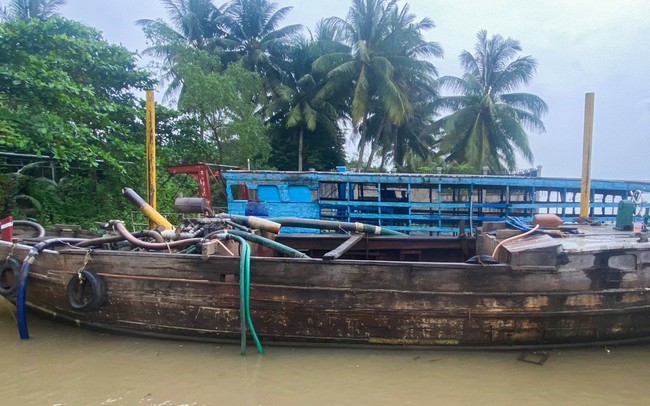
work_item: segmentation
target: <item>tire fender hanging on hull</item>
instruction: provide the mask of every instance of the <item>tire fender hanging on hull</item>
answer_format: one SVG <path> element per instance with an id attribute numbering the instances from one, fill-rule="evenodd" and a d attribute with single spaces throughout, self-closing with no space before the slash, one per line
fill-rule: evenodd
<path id="1" fill-rule="evenodd" d="M 17 289 L 17 282 L 16 284 L 21 267 L 21 262 L 13 258 L 9 257 L 4 260 L 0 266 L 0 295 L 7 297 L 11 297 L 15 296 Z"/>
<path id="2" fill-rule="evenodd" d="M 104 280 L 94 272 L 85 268 L 77 274 L 72 276 L 66 287 L 66 292 L 70 306 L 76 311 L 85 312 L 89 312 L 96 311 L 105 304 L 107 297 L 107 289 Z"/>

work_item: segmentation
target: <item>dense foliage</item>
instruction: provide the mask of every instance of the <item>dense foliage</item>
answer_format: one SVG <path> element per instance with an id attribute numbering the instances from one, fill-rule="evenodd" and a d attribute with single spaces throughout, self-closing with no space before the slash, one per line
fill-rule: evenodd
<path id="1" fill-rule="evenodd" d="M 34 19 L 12 19 L 0 24 L 0 150 L 51 157 L 47 160 L 0 174 L 1 215 L 14 214 L 35 217 L 46 223 L 82 223 L 89 225 L 94 221 L 114 217 L 125 218 L 130 208 L 119 193 L 123 186 L 132 186 L 143 190 L 143 110 L 134 93 L 154 84 L 148 73 L 136 67 L 135 56 L 125 48 L 107 43 L 96 30 L 64 18 Z M 48 170 L 49 182 L 39 167 L 55 162 L 55 179 Z"/>
<path id="2" fill-rule="evenodd" d="M 480 31 L 474 53 L 463 51 L 460 62 L 466 73 L 461 78 L 439 77 L 432 60 L 444 56 L 441 45 L 423 37 L 436 27 L 430 17 L 419 18 L 396 0 L 353 0 L 345 17 L 325 17 L 311 32 L 300 25 L 282 25 L 292 9 L 266 0 L 234 0 L 218 5 L 210 0 L 161 0 L 168 10 L 167 19 L 139 20 L 150 43 L 146 53 L 156 61 L 156 76 L 137 67 L 136 56 L 124 47 L 107 43 L 96 30 L 56 15 L 62 0 L 10 0 L 0 14 L 0 151 L 52 157 L 30 166 L 0 168 L 1 214 L 14 213 L 39 217 L 46 222 L 73 222 L 89 224 L 110 217 L 127 218 L 131 209 L 121 196 L 120 189 L 129 185 L 144 194 L 144 89 L 158 85 L 166 88 L 163 105 L 157 107 L 159 199 L 164 212 L 178 193 L 195 194 L 196 184 L 182 177 L 167 177 L 166 166 L 201 162 L 284 170 L 329 170 L 346 163 L 344 144 L 356 143 L 356 152 L 346 161 L 360 170 L 479 173 L 485 165 L 498 174 L 516 170 L 516 154 L 532 160 L 526 130 L 544 131 L 541 117 L 548 108 L 539 97 L 518 90 L 531 81 L 537 64 L 531 56 L 518 56 L 522 49 L 518 41 Z M 43 164 L 58 167 L 48 182 L 43 175 Z M 455 95 L 441 95 L 441 89 L 454 91 Z"/>
<path id="3" fill-rule="evenodd" d="M 123 165 L 119 162 L 139 158 L 142 152 L 131 143 L 129 128 L 139 115 L 133 91 L 154 85 L 147 73 L 137 68 L 132 53 L 122 47 L 106 43 L 97 31 L 70 20 L 55 18 L 42 21 L 38 19 L 10 21 L 0 25 L 0 135 L 0 148 L 20 152 L 50 155 L 66 164 L 80 160 L 91 166 L 97 166 L 97 161 L 102 160 L 114 169 L 123 170 Z"/>

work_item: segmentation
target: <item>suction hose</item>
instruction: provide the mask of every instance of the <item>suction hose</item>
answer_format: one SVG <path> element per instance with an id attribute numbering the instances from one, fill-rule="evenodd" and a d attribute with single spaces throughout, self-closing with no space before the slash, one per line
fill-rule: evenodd
<path id="1" fill-rule="evenodd" d="M 254 234 L 239 230 L 232 229 L 227 231 L 228 234 L 235 235 L 239 237 L 254 243 L 270 248 L 294 258 L 311 258 L 303 253 L 293 248 L 283 244 L 279 243 L 267 238 Z"/>
<path id="2" fill-rule="evenodd" d="M 46 231 L 42 225 L 33 221 L 23 220 L 14 220 L 13 222 L 15 227 L 16 226 L 21 225 L 30 227 L 36 230 L 38 234 L 35 238 L 41 238 L 45 236 L 46 232 Z"/>
<path id="3" fill-rule="evenodd" d="M 355 232 L 360 232 L 368 234 L 400 236 L 407 236 L 406 234 L 386 228 L 378 226 L 355 222 L 356 223 L 309 219 L 304 219 L 288 217 L 281 217 L 279 218 L 269 218 L 268 220 L 279 223 L 284 227 L 288 226 L 292 227 L 311 228 L 325 230 L 339 230 Z"/>
<path id="4" fill-rule="evenodd" d="M 165 250 L 173 248 L 180 248 L 199 243 L 204 239 L 200 238 L 191 238 L 169 242 L 155 243 L 145 242 L 137 238 L 129 232 L 122 221 L 116 220 L 111 220 L 107 225 L 114 227 L 115 230 L 129 242 L 138 247 L 151 250 Z"/>
<path id="5" fill-rule="evenodd" d="M 75 245 L 78 247 L 84 247 L 99 246 L 104 244 L 108 244 L 123 241 L 127 239 L 122 235 L 117 235 L 115 236 L 107 236 L 99 238 L 91 239 L 87 239 Z M 135 238 L 148 237 L 152 238 L 160 243 L 164 243 L 164 240 L 161 234 L 155 231 L 151 230 L 146 230 L 138 232 L 132 234 Z"/>
<path id="6" fill-rule="evenodd" d="M 17 322 L 19 333 L 21 339 L 28 339 L 29 335 L 26 317 L 26 294 L 29 271 L 37 256 L 45 249 L 58 245 L 68 245 L 80 243 L 84 239 L 72 238 L 58 238 L 54 239 L 49 239 L 39 243 L 32 247 L 23 261 L 18 277 L 18 284 L 16 301 L 17 315 Z"/>
<path id="7" fill-rule="evenodd" d="M 133 189 L 129 188 L 124 188 L 123 191 L 124 196 L 125 196 L 135 204 L 136 204 L 145 216 L 154 223 L 158 225 L 163 227 L 168 230 L 173 229 L 172 224 L 150 205 L 144 201 L 144 199 L 137 194 Z"/>

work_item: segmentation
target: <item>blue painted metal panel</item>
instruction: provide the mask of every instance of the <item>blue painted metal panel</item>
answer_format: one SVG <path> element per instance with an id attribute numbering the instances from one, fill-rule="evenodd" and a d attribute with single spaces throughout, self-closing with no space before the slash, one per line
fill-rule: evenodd
<path id="1" fill-rule="evenodd" d="M 417 174 L 372 174 L 341 172 L 303 172 L 229 171 L 223 174 L 229 185 L 244 184 L 251 190 L 257 190 L 257 202 L 244 203 L 234 200 L 229 192 L 229 212 L 240 214 L 255 205 L 258 211 L 274 217 L 287 216 L 344 221 L 360 221 L 372 223 L 403 231 L 440 233 L 457 232 L 460 221 L 465 221 L 471 228 L 483 221 L 495 221 L 511 214 L 529 221 L 535 212 L 554 213 L 569 221 L 579 216 L 581 183 L 579 179 Z M 650 182 L 609 181 L 592 180 L 591 216 L 602 221 L 613 221 L 619 200 L 627 198 L 631 190 L 650 191 Z"/>
<path id="2" fill-rule="evenodd" d="M 277 185 L 258 185 L 257 190 L 258 196 L 260 201 L 269 202 L 278 202 L 282 201 L 280 195 L 280 191 Z"/>
<path id="3" fill-rule="evenodd" d="M 313 202 L 314 198 L 312 197 L 312 193 L 308 186 L 304 185 L 288 185 L 288 197 L 289 201 L 296 202 Z"/>

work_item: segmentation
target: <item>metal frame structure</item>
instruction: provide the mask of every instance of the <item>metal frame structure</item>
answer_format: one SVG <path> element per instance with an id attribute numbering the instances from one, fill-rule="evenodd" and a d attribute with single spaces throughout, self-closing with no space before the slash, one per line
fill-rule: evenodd
<path id="1" fill-rule="evenodd" d="M 476 175 L 424 174 L 378 174 L 343 172 L 282 172 L 260 171 L 228 171 L 223 173 L 227 183 L 228 211 L 233 214 L 258 215 L 273 217 L 289 216 L 374 224 L 414 234 L 454 234 L 470 232 L 484 221 L 501 221 L 507 216 L 517 216 L 529 222 L 535 213 L 555 213 L 566 222 L 576 221 L 580 216 L 581 179 Z M 596 221 L 611 222 L 615 221 L 618 202 L 627 198 L 631 191 L 640 190 L 645 193 L 650 192 L 650 182 L 592 180 L 591 186 L 590 218 Z M 244 186 L 248 189 L 249 199 L 238 198 L 233 191 Z M 308 231 L 291 229 L 292 232 Z"/>

